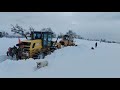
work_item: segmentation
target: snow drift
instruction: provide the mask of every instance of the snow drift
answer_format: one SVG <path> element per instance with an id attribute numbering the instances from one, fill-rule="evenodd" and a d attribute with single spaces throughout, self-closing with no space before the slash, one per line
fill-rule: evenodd
<path id="1" fill-rule="evenodd" d="M 0 63 L 0 77 L 3 78 L 3 77 L 8 78 L 50 78 L 83 78 L 85 77 L 90 78 L 99 77 L 97 78 L 105 77 L 103 78 L 116 77 L 120 77 L 120 54 L 119 56 L 120 50 L 120 44 L 112 43 L 102 43 L 98 42 L 98 47 L 93 50 L 91 50 L 91 47 L 94 47 L 95 41 L 77 40 L 76 38 L 76 44 L 78 44 L 78 46 L 76 47 L 65 47 L 56 51 L 50 55 L 49 55 L 44 59 L 42 60 L 47 60 L 48 62 L 48 66 L 40 69 L 36 70 L 36 66 L 37 66 L 36 62 L 41 61 L 41 59 L 35 60 L 31 59 L 24 61 L 26 60 L 17 61 L 8 59 Z M 2 42 L 1 44 L 0 55 L 5 55 L 7 48 L 8 47 L 18 42 L 18 39 L 14 39 L 2 38 L 4 39 L 0 39 Z"/>

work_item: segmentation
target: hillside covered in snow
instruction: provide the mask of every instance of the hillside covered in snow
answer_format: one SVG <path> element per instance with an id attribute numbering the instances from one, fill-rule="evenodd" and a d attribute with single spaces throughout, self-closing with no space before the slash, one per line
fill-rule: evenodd
<path id="1" fill-rule="evenodd" d="M 91 50 L 91 47 L 94 47 L 95 41 L 80 40 L 75 40 L 77 45 L 79 46 L 75 47 L 65 47 L 56 51 L 50 55 L 49 55 L 44 59 L 43 60 L 47 60 L 48 62 L 48 66 L 37 70 L 35 69 L 37 64 L 35 63 L 37 62 L 42 60 L 42 59 L 36 60 L 31 59 L 25 60 L 19 60 L 19 61 L 7 59 L 8 60 L 3 60 L 3 56 L 5 56 L 7 51 L 8 47 L 15 45 L 17 42 L 18 44 L 18 39 L 0 38 L 0 42 L 2 42 L 0 46 L 0 77 L 3 78 L 26 78 L 92 78 L 90 77 L 95 78 L 95 77 L 99 78 L 120 77 L 120 54 L 119 56 L 120 50 L 120 44 L 112 43 L 108 43 L 98 42 L 98 47 L 93 50 Z"/>

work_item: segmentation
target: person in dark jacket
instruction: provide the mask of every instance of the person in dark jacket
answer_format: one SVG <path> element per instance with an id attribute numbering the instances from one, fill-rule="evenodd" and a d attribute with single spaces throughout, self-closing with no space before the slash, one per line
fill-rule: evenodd
<path id="1" fill-rule="evenodd" d="M 97 46 L 97 41 L 95 44 L 95 49 Z"/>

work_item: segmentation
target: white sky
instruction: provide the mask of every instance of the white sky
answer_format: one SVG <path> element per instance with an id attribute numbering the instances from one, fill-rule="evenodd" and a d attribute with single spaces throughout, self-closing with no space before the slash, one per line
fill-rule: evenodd
<path id="1" fill-rule="evenodd" d="M 64 33 L 70 29 L 71 29 L 76 32 L 82 34 L 86 35 L 86 33 L 92 33 L 101 34 L 106 33 L 110 35 L 113 34 L 117 36 L 118 35 L 120 35 L 120 12 L 0 12 L 0 30 L 5 30 L 10 31 L 11 26 L 9 25 L 11 24 L 15 25 L 16 23 L 22 26 L 27 29 L 30 27 L 28 26 L 32 26 L 37 30 L 39 30 L 45 27 L 50 27 L 57 33 L 62 32 Z"/>

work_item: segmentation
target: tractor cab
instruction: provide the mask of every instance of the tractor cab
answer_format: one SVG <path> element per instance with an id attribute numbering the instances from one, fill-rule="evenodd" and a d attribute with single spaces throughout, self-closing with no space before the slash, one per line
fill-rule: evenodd
<path id="1" fill-rule="evenodd" d="M 69 40 L 69 36 L 68 35 L 64 35 L 63 38 L 63 40 Z"/>
<path id="2" fill-rule="evenodd" d="M 49 47 L 52 46 L 52 34 L 54 33 L 49 32 L 45 32 L 37 31 L 33 31 L 35 32 L 31 32 L 31 40 L 35 40 L 40 39 L 42 40 L 42 44 L 43 48 Z"/>

